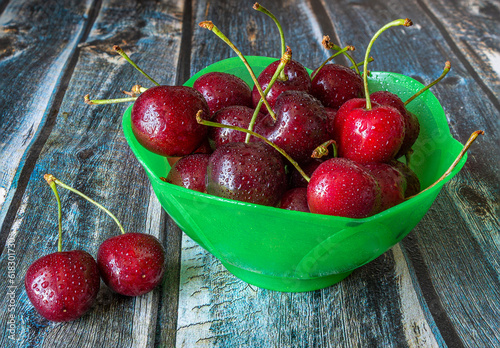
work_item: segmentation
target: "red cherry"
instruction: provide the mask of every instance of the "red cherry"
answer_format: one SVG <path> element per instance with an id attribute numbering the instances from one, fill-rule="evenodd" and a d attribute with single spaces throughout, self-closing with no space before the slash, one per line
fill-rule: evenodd
<path id="1" fill-rule="evenodd" d="M 164 265 L 165 261 L 164 250 L 157 238 L 151 235 L 142 233 L 126 233 L 108 239 L 100 245 L 97 255 L 97 262 L 100 274 L 104 282 L 114 291 L 120 294 L 128 296 L 139 296 L 152 290 L 161 282 L 164 271 Z"/>
<path id="2" fill-rule="evenodd" d="M 380 187 L 375 179 L 364 166 L 345 158 L 332 158 L 322 163 L 313 173 L 307 188 L 307 200 L 309 208 L 312 213 L 354 218 L 361 218 L 370 216 L 379 211 L 381 196 Z"/>
<path id="3" fill-rule="evenodd" d="M 92 256 L 83 250 L 72 250 L 74 251 L 57 252 L 44 256 L 35 261 L 28 269 L 25 278 L 25 285 L 27 296 L 39 314 L 50 321 L 61 322 L 75 320 L 87 312 L 93 305 L 100 287 L 100 280 L 97 265 Z"/>
<path id="4" fill-rule="evenodd" d="M 165 156 L 182 156 L 194 152 L 202 143 L 205 139 L 208 131 L 207 127 L 199 124 L 196 120 L 196 114 L 199 110 L 203 110 L 205 115 L 209 115 L 208 105 L 202 95 L 193 88 L 184 86 L 157 86 L 148 89 L 139 96 L 133 106 L 131 114 L 132 130 L 140 144 L 153 152 Z"/>
<path id="5" fill-rule="evenodd" d="M 207 102 L 211 115 L 223 108 L 235 105 L 251 107 L 252 105 L 252 99 L 250 87 L 240 78 L 231 74 L 220 72 L 211 72 L 200 76 L 194 83 L 192 87 L 201 93 Z"/>

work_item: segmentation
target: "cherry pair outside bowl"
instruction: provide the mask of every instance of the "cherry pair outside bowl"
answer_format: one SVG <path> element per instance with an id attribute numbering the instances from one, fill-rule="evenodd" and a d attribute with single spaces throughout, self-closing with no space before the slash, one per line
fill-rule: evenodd
<path id="1" fill-rule="evenodd" d="M 373 260 L 391 248 L 409 233 L 427 212 L 444 184 L 457 174 L 467 160 L 465 156 L 447 178 L 429 190 L 388 210 L 367 218 L 356 219 L 292 211 L 231 200 L 193 191 L 161 181 L 160 177 L 166 177 L 170 167 L 166 158 L 150 152 L 138 143 L 131 130 L 131 106 L 123 116 L 123 130 L 127 142 L 148 176 L 154 191 L 164 209 L 186 234 L 221 261 L 228 271 L 244 281 L 262 288 L 288 292 L 298 292 L 315 290 L 327 287 L 344 279 L 355 269 Z M 408 109 L 416 114 L 421 124 L 421 131 L 414 148 L 411 166 L 420 179 L 422 188 L 428 187 L 444 173 L 462 149 L 462 145 L 452 138 L 444 112 L 439 102 L 429 90 L 407 105 Z M 371 72 L 369 83 L 370 91 L 385 90 L 395 93 L 405 100 L 424 86 L 410 77 L 388 72 Z M 240 77 L 253 87 L 253 81 L 239 57 L 235 57 L 212 64 L 195 75 L 184 84 L 191 87 L 198 77 L 206 73 L 216 71 L 230 73 Z M 276 58 L 248 56 L 247 60 L 257 75 Z"/>

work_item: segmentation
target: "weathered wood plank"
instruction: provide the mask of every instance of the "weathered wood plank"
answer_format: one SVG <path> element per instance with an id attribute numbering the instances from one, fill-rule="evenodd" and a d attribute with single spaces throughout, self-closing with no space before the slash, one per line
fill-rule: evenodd
<path id="1" fill-rule="evenodd" d="M 320 291 L 305 293 L 280 293 L 252 287 L 229 274 L 217 260 L 185 236 L 182 247 L 177 347 L 250 346 L 289 347 L 343 346 L 347 347 L 366 346 L 416 346 L 421 343 L 430 346 L 444 346 L 441 336 L 425 303 L 401 249 L 396 247 L 368 265 L 356 271 L 342 283 Z M 231 3 L 222 2 L 214 3 L 200 1 L 197 5 L 196 22 L 210 18 L 246 54 L 279 56 L 279 38 L 273 22 L 266 16 L 240 5 L 237 18 L 227 15 L 236 11 Z M 328 56 L 320 44 L 323 34 L 334 34 L 322 31 L 334 27 L 325 17 L 318 2 L 293 1 L 265 4 L 282 22 L 288 42 L 294 52 L 294 58 L 312 69 Z M 213 62 L 233 55 L 223 42 L 209 33 L 196 29 L 193 50 L 192 73 Z M 356 33 L 356 37 L 370 34 L 367 28 Z M 349 40 L 349 44 L 355 44 L 356 40 Z"/>
<path id="2" fill-rule="evenodd" d="M 452 63 L 452 71 L 446 79 L 433 88 L 448 117 L 452 135 L 464 142 L 473 130 L 484 128 L 488 133 L 469 151 L 469 160 L 461 173 L 445 188 L 433 207 L 413 232 L 415 239 L 402 241 L 412 260 L 417 258 L 426 265 L 421 274 L 417 273 L 417 280 L 427 282 L 420 285 L 431 290 L 424 295 L 447 344 L 451 346 L 488 346 L 500 344 L 497 335 L 492 335 L 491 331 L 498 331 L 498 319 L 485 313 L 496 312 L 499 298 L 493 284 L 498 284 L 499 272 L 498 263 L 491 261 L 493 255 L 498 255 L 498 239 L 499 221 L 495 215 L 498 205 L 499 162 L 491 159 L 500 157 L 497 140 L 499 130 L 498 101 L 489 94 L 470 73 L 470 68 L 463 64 L 463 53 L 443 35 L 442 28 L 446 27 L 450 37 L 461 31 L 459 23 L 435 23 L 441 20 L 441 16 L 429 16 L 430 11 L 423 2 L 404 2 L 388 1 L 369 6 L 362 2 L 351 7 L 339 6 L 325 2 L 340 38 L 346 42 L 354 42 L 357 38 L 363 47 L 369 38 L 358 38 L 355 32 L 348 29 L 360 23 L 374 32 L 377 27 L 395 18 L 409 17 L 414 20 L 415 28 L 397 29 L 380 37 L 373 49 L 373 57 L 384 57 L 374 62 L 375 69 L 400 72 L 414 77 L 422 81 L 430 81 L 441 73 L 442 65 L 433 63 L 450 59 Z M 465 59 L 476 68 L 484 63 L 469 51 Z M 464 274 L 464 266 L 468 269 L 468 280 L 460 279 Z M 480 308 L 469 305 L 477 299 L 482 304 Z M 397 40 L 398 31 L 406 40 Z M 414 250 L 421 250 L 415 257 L 411 255 Z M 477 69 L 480 76 L 489 74 Z"/>
<path id="3" fill-rule="evenodd" d="M 23 286 L 23 277 L 29 264 L 42 255 L 55 251 L 57 237 L 54 198 L 41 176 L 48 171 L 68 184 L 82 191 L 114 212 L 127 230 L 150 233 L 165 241 L 165 221 L 160 205 L 150 190 L 150 186 L 145 174 L 129 149 L 121 133 L 121 117 L 127 105 L 120 104 L 101 107 L 91 107 L 83 103 L 83 96 L 88 93 L 97 98 L 109 98 L 121 95 L 120 89 L 127 89 L 137 82 L 149 85 L 143 77 L 112 51 L 112 44 L 119 44 L 146 70 L 161 83 L 174 83 L 179 51 L 182 4 L 174 1 L 144 2 L 110 0 L 102 2 L 98 16 L 87 41 L 79 46 L 79 56 L 60 107 L 55 124 L 36 164 L 9 234 L 16 245 L 16 304 L 15 333 L 17 341 L 9 341 L 5 330 L 2 330 L 1 345 L 63 347 L 154 347 L 158 318 L 168 322 L 173 315 L 164 311 L 173 309 L 164 303 L 160 305 L 159 296 L 164 292 L 159 288 L 149 294 L 134 299 L 113 294 L 103 285 L 96 306 L 86 315 L 77 321 L 61 324 L 47 322 L 36 313 L 27 299 Z M 118 232 L 112 221 L 94 207 L 69 192 L 60 191 L 63 204 L 64 237 L 63 249 L 82 248 L 95 256 L 99 243 Z M 1 298 L 2 321 L 6 321 L 8 300 Z M 1 269 L 7 268 L 8 254 L 4 253 L 0 260 Z M 3 294 L 7 284 L 1 284 Z"/>
<path id="4" fill-rule="evenodd" d="M 46 122 L 54 105 L 57 88 L 62 82 L 64 73 L 69 67 L 69 61 L 75 51 L 76 47 L 84 32 L 93 1 L 68 1 L 65 6 L 57 5 L 57 1 L 51 1 L 41 4 L 37 1 L 13 1 L 0 7 L 6 6 L 0 18 L 0 80 L 9 82 L 2 84 L 0 103 L 1 116 L 0 121 L 0 183 L 0 227 L 2 225 L 17 189 L 20 173 L 26 163 L 28 152 L 38 137 L 43 126 Z M 0 238 L 1 246 L 5 242 L 6 232 Z"/>

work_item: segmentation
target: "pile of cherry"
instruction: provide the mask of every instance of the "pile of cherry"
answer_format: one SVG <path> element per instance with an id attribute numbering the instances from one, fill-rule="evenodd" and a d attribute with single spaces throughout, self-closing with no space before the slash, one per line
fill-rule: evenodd
<path id="1" fill-rule="evenodd" d="M 143 91 L 135 101 L 131 113 L 132 130 L 139 143 L 152 152 L 169 157 L 180 157 L 163 180 L 190 189 L 229 199 L 308 212 L 355 218 L 368 217 L 400 203 L 421 190 L 418 178 L 408 166 L 395 159 L 409 153 L 419 134 L 419 122 L 397 95 L 384 91 L 369 94 L 367 83 L 368 49 L 364 64 L 364 73 L 360 73 L 355 64 L 350 68 L 337 64 L 323 64 L 310 75 L 303 65 L 291 58 L 291 50 L 282 43 L 283 58 L 272 63 L 259 74 L 252 89 L 239 77 L 221 72 L 212 72 L 199 77 L 192 87 L 180 86 L 156 86 Z M 212 31 L 231 46 L 246 64 L 245 58 L 211 21 L 205 21 L 199 25 Z M 375 35 L 370 44 L 387 28 L 398 25 L 410 26 L 411 20 L 400 19 L 387 24 Z M 352 49 L 352 45 L 343 49 L 337 48 L 334 56 Z M 336 48 L 328 39 L 323 44 L 328 48 Z M 256 4 L 254 8 L 267 12 L 262 6 Z"/>
<path id="2" fill-rule="evenodd" d="M 397 159 L 405 155 L 407 164 L 420 127 L 417 117 L 405 108 L 408 103 L 443 77 L 449 70 L 448 62 L 441 77 L 403 103 L 397 95 L 384 91 L 369 94 L 367 78 L 370 48 L 377 37 L 389 27 L 412 24 L 409 19 L 401 19 L 388 23 L 375 34 L 367 49 L 361 74 L 356 63 L 348 53 L 353 47 L 340 48 L 324 38 L 323 46 L 336 52 L 311 74 L 299 63 L 291 59 L 291 50 L 285 45 L 280 24 L 270 12 L 256 3 L 254 8 L 270 16 L 276 22 L 282 38 L 282 58 L 271 64 L 257 77 L 240 51 L 209 20 L 199 24 L 214 33 L 233 48 L 248 69 L 254 83 L 253 90 L 239 77 L 221 72 L 208 73 L 198 78 L 192 87 L 180 86 L 161 86 L 144 72 L 116 45 L 116 51 L 157 86 L 150 88 L 135 86 L 126 98 L 107 100 L 91 100 L 86 96 L 86 103 L 97 104 L 134 101 L 131 116 L 132 130 L 139 143 L 152 152 L 168 157 L 172 167 L 164 181 L 190 189 L 235 200 L 299 211 L 355 218 L 368 217 L 398 204 L 420 192 L 419 179 L 407 165 Z M 164 249 L 155 237 L 141 233 L 126 233 L 116 217 L 98 203 L 50 175 L 45 175 L 57 199 L 59 216 L 59 236 L 58 251 L 36 260 L 28 269 L 25 280 L 27 295 L 37 311 L 47 319 L 54 321 L 74 320 L 89 310 L 95 302 L 100 285 L 100 278 L 115 292 L 129 296 L 136 296 L 149 292 L 160 283 L 164 272 Z M 61 205 L 56 185 L 62 186 L 95 204 L 115 220 L 123 234 L 104 241 L 97 252 L 97 261 L 84 250 L 62 251 Z M 342 53 L 354 64 L 351 68 L 327 62 Z M 480 132 L 476 131 L 471 137 L 455 162 L 440 180 L 448 174 Z"/>

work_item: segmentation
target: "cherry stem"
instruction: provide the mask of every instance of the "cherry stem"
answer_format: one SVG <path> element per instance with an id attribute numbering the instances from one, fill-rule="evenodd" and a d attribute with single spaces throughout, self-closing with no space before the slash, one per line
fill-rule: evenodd
<path id="1" fill-rule="evenodd" d="M 314 78 L 325 65 L 330 61 L 337 56 L 346 52 L 355 50 L 354 46 L 346 46 L 346 47 L 340 50 L 332 55 L 321 64 L 316 70 L 311 77 L 311 80 L 315 79 Z M 355 64 L 356 68 L 358 67 Z"/>
<path id="2" fill-rule="evenodd" d="M 84 96 L 84 102 L 89 105 L 97 105 L 112 104 L 128 102 L 132 102 L 136 100 L 138 98 L 136 97 L 129 97 L 112 99 L 96 100 L 91 100 L 88 94 Z"/>
<path id="3" fill-rule="evenodd" d="M 290 62 L 292 55 L 291 49 L 288 46 L 287 49 L 282 57 L 278 66 L 267 87 L 265 91 L 263 92 L 266 97 L 275 82 L 282 71 L 284 71 L 284 67 Z M 249 123 L 248 130 L 252 131 L 256 121 L 262 105 L 263 99 L 261 98 L 258 103 L 255 109 L 251 119 Z M 247 133 L 245 140 L 245 143 L 249 143 L 251 135 Z"/>
<path id="4" fill-rule="evenodd" d="M 276 116 L 274 112 L 269 104 L 259 83 L 252 69 L 246 59 L 241 52 L 211 21 L 204 21 L 199 23 L 200 27 L 207 29 L 211 31 L 215 34 L 233 49 L 233 50 L 239 57 L 247 68 L 256 87 L 269 113 L 274 120 L 276 120 Z"/>
<path id="5" fill-rule="evenodd" d="M 313 158 L 318 158 L 318 159 L 328 155 L 329 153 L 328 146 L 332 144 L 333 152 L 333 157 L 336 158 L 337 156 L 337 146 L 335 141 L 333 140 L 329 140 L 316 147 L 311 156 Z"/>
<path id="6" fill-rule="evenodd" d="M 130 96 L 131 97 L 138 97 L 141 93 L 145 92 L 148 88 L 142 87 L 142 86 L 137 84 L 132 87 L 131 91 L 124 91 L 122 90 L 123 93 Z"/>
<path id="7" fill-rule="evenodd" d="M 410 19 L 406 18 L 407 19 L 398 19 L 391 22 L 385 25 L 377 31 L 370 41 L 366 51 L 364 62 L 363 79 L 365 91 L 366 101 L 366 109 L 370 111 L 372 107 L 368 87 L 368 67 L 367 69 L 369 55 L 372 47 L 376 39 L 386 30 L 391 27 L 404 25 L 403 26 L 407 27 L 413 24 Z"/>
<path id="8" fill-rule="evenodd" d="M 55 195 L 58 207 L 58 252 L 62 252 L 62 210 L 60 198 L 57 189 L 56 184 L 55 184 L 53 179 L 55 179 L 52 175 L 48 174 L 44 174 L 44 178 L 47 182 L 51 188 Z"/>
<path id="9" fill-rule="evenodd" d="M 405 106 L 419 96 L 424 92 L 436 84 L 440 81 L 447 75 L 451 68 L 451 64 L 448 60 L 445 64 L 445 65 L 444 69 L 441 75 L 435 80 L 426 86 L 416 93 L 406 101 L 404 103 Z"/>
<path id="10" fill-rule="evenodd" d="M 330 38 L 328 35 L 324 35 L 326 36 L 323 36 L 322 44 L 324 48 L 329 50 L 333 49 L 339 52 L 343 49 L 341 47 L 331 42 Z M 358 66 L 362 65 L 364 62 L 360 64 L 356 64 L 352 56 L 345 51 L 343 52 L 342 52 L 350 61 L 352 65 L 351 68 L 354 68 L 357 74 L 359 75 L 361 74 L 358 68 Z M 348 47 L 352 47 L 353 49 L 351 50 L 355 50 L 353 46 L 346 46 Z"/>
<path id="11" fill-rule="evenodd" d="M 119 228 L 122 234 L 125 234 L 125 231 L 123 227 L 116 217 L 107 209 L 103 206 L 90 198 L 81 192 L 65 184 L 50 174 L 47 174 L 43 177 L 50 183 L 54 183 L 80 196 L 96 206 L 102 210 L 106 213 L 115 221 Z"/>
<path id="12" fill-rule="evenodd" d="M 202 109 L 196 114 L 196 119 L 198 123 L 203 125 L 221 128 L 227 128 L 243 132 L 249 134 L 258 138 L 262 140 L 272 147 L 285 157 L 299 172 L 304 178 L 308 182 L 310 181 L 310 177 L 304 172 L 297 162 L 290 157 L 285 151 L 273 143 L 263 136 L 247 129 L 236 126 L 220 124 L 215 122 L 202 119 L 201 116 L 203 113 Z"/>
<path id="13" fill-rule="evenodd" d="M 471 145 L 476 139 L 479 135 L 483 135 L 485 131 L 479 130 L 477 130 L 471 134 L 468 140 L 461 151 L 457 157 L 447 170 L 438 180 L 428 187 L 417 194 L 406 198 L 406 200 L 410 199 L 419 195 L 435 186 L 440 182 L 444 180 L 453 170 L 457 165 L 463 157 Z"/>
<path id="14" fill-rule="evenodd" d="M 286 47 L 284 34 L 282 28 L 282 27 L 277 18 L 267 9 L 258 3 L 255 3 L 252 8 L 263 13 L 269 16 L 275 23 L 278 28 L 280 34 L 281 44 L 281 53 L 282 57 L 284 55 L 286 51 Z M 281 72 L 278 78 L 282 81 L 286 81 L 287 80 L 287 76 L 282 72 Z"/>
<path id="15" fill-rule="evenodd" d="M 356 71 L 360 71 L 359 70 L 355 68 L 362 66 L 364 63 L 364 61 L 361 62 L 359 62 L 354 65 L 352 65 L 348 68 L 353 69 L 355 69 Z M 374 61 L 374 58 L 372 57 L 371 56 L 368 60 L 369 63 Z M 361 73 L 360 74 L 361 76 Z"/>
<path id="16" fill-rule="evenodd" d="M 132 61 L 129 57 L 119 46 L 115 45 L 114 44 L 113 49 L 128 62 L 137 70 L 147 78 L 153 83 L 158 86 L 159 84 L 152 78 L 147 74 L 140 68 L 138 67 L 136 63 Z"/>

